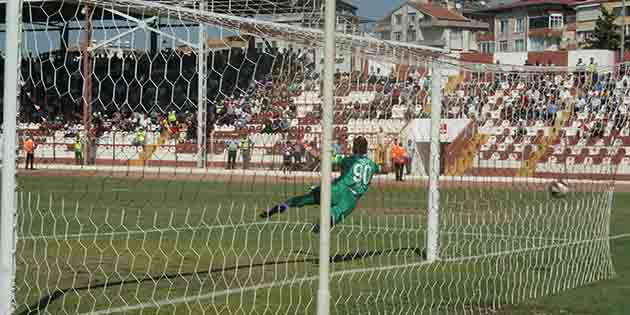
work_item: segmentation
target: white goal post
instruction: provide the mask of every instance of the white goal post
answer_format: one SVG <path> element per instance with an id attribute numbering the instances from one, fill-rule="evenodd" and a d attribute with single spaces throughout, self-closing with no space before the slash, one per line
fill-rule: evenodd
<path id="1" fill-rule="evenodd" d="M 19 105 L 18 100 L 20 84 L 19 74 L 21 55 L 21 22 L 22 0 L 7 2 L 5 6 L 6 25 L 4 59 L 4 96 L 3 109 L 4 117 L 3 122 L 2 153 L 1 198 L 0 221 L 0 314 L 10 314 L 14 311 L 16 266 L 15 253 L 17 237 L 17 232 L 15 227 L 16 211 L 17 204 L 16 199 L 16 164 L 17 134 L 16 121 Z"/>
<path id="2" fill-rule="evenodd" d="M 551 157 L 571 150 L 560 141 L 572 127 L 565 115 L 551 116 L 518 103 L 526 88 L 546 92 L 547 86 L 534 86 L 545 74 L 563 82 L 571 80 L 573 69 L 484 66 L 461 62 L 435 48 L 376 39 L 337 21 L 337 16 L 353 7 L 340 1 L 244 1 L 57 0 L 40 2 L 8 2 L 5 52 L 2 207 L 0 235 L 0 313 L 31 313 L 106 314 L 155 312 L 173 314 L 383 314 L 484 313 L 613 277 L 614 273 L 608 241 L 614 182 L 610 164 L 574 164 L 561 171 Z M 357 185 L 341 191 L 337 180 L 355 157 L 352 141 L 361 135 L 369 141 L 367 157 L 379 172 L 360 179 L 370 189 L 359 195 Z M 25 139 L 37 139 L 36 169 L 21 172 L 16 195 L 16 161 L 23 162 Z M 569 198 L 550 198 L 545 186 L 558 177 L 567 177 L 572 186 Z M 401 128 L 423 118 L 429 146 L 418 146 Z M 466 120 L 466 131 L 444 143 L 441 127 L 444 119 Z M 416 173 L 412 161 L 422 155 L 430 162 L 427 176 Z M 22 33 L 22 4 L 28 11 L 30 31 Z M 85 137 L 92 137 L 95 150 L 84 151 Z M 84 124 L 75 122 L 83 110 L 91 113 Z M 86 163 L 83 152 L 90 152 L 94 162 Z"/>

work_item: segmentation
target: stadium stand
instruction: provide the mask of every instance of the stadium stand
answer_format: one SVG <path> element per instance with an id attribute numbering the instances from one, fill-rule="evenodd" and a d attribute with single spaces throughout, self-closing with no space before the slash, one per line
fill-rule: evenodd
<path id="1" fill-rule="evenodd" d="M 446 175 L 486 175 L 555 176 L 570 169 L 569 173 L 580 174 L 596 167 L 609 167 L 618 174 L 630 172 L 629 160 L 624 154 L 630 150 L 628 115 L 630 76 L 623 65 L 596 73 L 572 72 L 491 75 L 471 72 L 453 76 L 448 81 L 444 90 L 443 111 L 445 118 L 468 118 L 472 127 L 450 144 L 444 158 Z M 96 58 L 94 75 L 99 83 L 93 85 L 93 128 L 98 142 L 98 163 L 141 165 L 167 163 L 194 164 L 196 149 L 196 91 L 195 56 L 167 49 L 150 59 L 147 55 L 103 56 Z M 221 166 L 225 158 L 226 142 L 247 135 L 254 144 L 252 159 L 254 167 L 271 167 L 279 162 L 282 147 L 288 143 L 299 146 L 316 156 L 311 143 L 318 138 L 321 115 L 321 92 L 316 80 L 317 75 L 311 66 L 300 66 L 304 61 L 301 51 L 268 48 L 247 49 L 247 55 L 235 48 L 218 53 L 212 60 L 213 73 L 208 82 L 209 166 Z M 54 52 L 40 56 L 29 56 L 23 60 L 22 69 L 31 73 L 28 78 L 42 77 L 41 81 L 30 80 L 23 83 L 20 131 L 37 137 L 39 162 L 66 163 L 73 160 L 72 145 L 75 135 L 83 130 L 80 121 L 81 79 L 76 58 L 59 58 Z M 395 77 L 369 76 L 357 72 L 336 74 L 337 93 L 334 114 L 335 134 L 344 150 L 355 134 L 365 135 L 375 144 L 381 132 L 388 139 L 395 138 L 411 119 L 427 117 L 430 108 L 427 75 L 399 80 Z M 146 146 L 133 145 L 135 134 L 139 129 L 146 133 Z M 168 114 L 173 112 L 177 120 L 169 122 Z"/>

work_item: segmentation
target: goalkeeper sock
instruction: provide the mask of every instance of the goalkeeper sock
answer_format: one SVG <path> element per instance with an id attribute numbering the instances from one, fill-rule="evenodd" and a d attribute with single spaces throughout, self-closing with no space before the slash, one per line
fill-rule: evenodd
<path id="1" fill-rule="evenodd" d="M 277 205 L 276 205 L 271 208 L 268 209 L 262 213 L 261 213 L 260 217 L 263 218 L 269 218 L 274 215 L 278 213 L 281 213 L 287 210 L 289 207 L 286 203 L 282 203 Z"/>
<path id="2" fill-rule="evenodd" d="M 319 234 L 321 228 L 320 224 L 314 224 L 311 230 L 311 232 L 315 234 Z M 330 228 L 332 229 L 334 227 L 335 223 L 332 217 L 331 216 L 331 221 Z"/>

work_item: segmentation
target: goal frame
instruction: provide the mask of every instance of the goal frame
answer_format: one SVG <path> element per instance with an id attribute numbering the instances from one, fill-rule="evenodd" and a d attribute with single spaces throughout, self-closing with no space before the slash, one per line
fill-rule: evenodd
<path id="1" fill-rule="evenodd" d="M 1 204 L 0 223 L 0 314 L 11 314 L 14 307 L 15 280 L 16 266 L 15 254 L 16 250 L 17 232 L 15 228 L 16 210 L 16 181 L 17 113 L 20 81 L 19 76 L 21 48 L 21 23 L 22 0 L 6 1 L 6 22 L 4 84 L 3 126 L 4 132 L 3 140 Z"/>

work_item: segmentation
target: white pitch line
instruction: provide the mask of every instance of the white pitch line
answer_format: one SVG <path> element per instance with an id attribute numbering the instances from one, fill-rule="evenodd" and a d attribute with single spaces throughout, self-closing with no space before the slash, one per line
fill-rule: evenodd
<path id="1" fill-rule="evenodd" d="M 80 315 L 102 315 L 122 313 L 148 308 L 157 308 L 164 306 L 190 302 L 191 301 L 199 301 L 232 294 L 239 294 L 245 292 L 271 288 L 291 284 L 317 280 L 319 276 L 310 276 L 312 277 L 299 278 L 277 282 L 268 283 L 242 288 L 234 288 L 202 295 L 169 299 L 121 307 L 102 310 L 79 314 Z"/>
<path id="2" fill-rule="evenodd" d="M 170 228 L 139 230 L 135 230 L 100 233 L 81 233 L 62 235 L 52 235 L 30 236 L 26 236 L 18 237 L 18 240 L 40 240 L 45 239 L 58 240 L 82 238 L 89 239 L 93 239 L 102 236 L 109 236 L 130 235 L 137 234 L 160 233 L 168 233 L 184 231 L 189 231 L 204 230 L 237 228 L 249 226 L 272 224 L 283 224 L 304 225 L 307 223 L 280 221 L 267 221 L 265 222 L 254 222 L 237 224 L 225 225 L 198 226 L 194 227 Z"/>
<path id="3" fill-rule="evenodd" d="M 318 280 L 319 276 L 309 276 L 311 277 L 296 278 L 289 280 L 268 283 L 241 288 L 229 289 L 202 295 L 170 299 L 166 299 L 158 301 L 108 309 L 79 314 L 80 315 L 103 315 L 120 313 L 147 308 L 157 308 L 161 306 L 171 305 L 203 300 L 225 295 L 238 294 L 245 292 L 252 291 L 305 282 Z M 510 251 L 506 251 L 480 256 L 473 256 L 439 260 L 437 262 L 459 262 L 484 258 L 488 258 L 513 254 L 523 253 L 531 251 L 587 243 L 592 242 L 630 237 L 630 234 L 621 234 L 613 236 L 589 240 L 585 240 L 534 248 L 528 248 Z M 330 277 L 337 277 L 359 273 L 378 271 L 386 271 L 425 266 L 431 263 L 425 261 L 421 262 L 398 265 L 377 267 L 354 269 L 331 272 Z"/>
<path id="4" fill-rule="evenodd" d="M 512 235 L 496 233 L 484 233 L 462 232 L 458 232 L 440 231 L 440 234 L 453 235 L 475 236 L 484 237 L 502 238 L 520 240 L 533 240 L 556 241 L 566 241 L 570 239 L 560 238 L 534 237 L 517 235 Z M 409 228 L 369 227 L 371 226 L 365 227 L 359 225 L 347 224 L 340 224 L 335 227 L 344 227 L 354 229 L 382 231 L 407 232 L 413 232 L 424 231 L 427 229 L 424 227 L 420 227 L 417 229 Z"/>
<path id="5" fill-rule="evenodd" d="M 41 240 L 45 239 L 58 240 L 83 238 L 88 239 L 94 239 L 100 237 L 107 237 L 125 235 L 157 233 L 170 233 L 174 232 L 220 229 L 236 228 L 259 225 L 272 224 L 303 225 L 311 225 L 311 223 L 282 221 L 269 221 L 265 222 L 256 222 L 226 225 L 200 226 L 192 227 L 170 228 L 120 231 L 116 232 L 94 233 L 81 233 L 62 235 L 50 235 L 28 236 L 18 237 L 18 240 Z M 461 232 L 440 232 L 441 234 L 452 235 L 457 235 L 486 237 L 501 238 L 519 240 L 533 240 L 556 241 L 565 241 L 569 239 L 557 238 L 531 237 L 514 235 L 496 234 Z M 336 226 L 339 228 L 346 228 L 366 230 L 405 232 L 416 232 L 426 230 L 421 227 L 419 229 L 403 228 L 364 227 L 357 225 L 348 225 L 344 224 Z"/>
<path id="6" fill-rule="evenodd" d="M 440 234 L 455 235 L 474 236 L 478 236 L 482 237 L 485 236 L 492 237 L 509 239 L 516 240 L 531 240 L 554 241 L 566 241 L 571 239 L 559 238 L 533 237 L 516 235 L 496 234 L 489 233 L 489 234 L 484 233 L 480 233 L 462 232 L 464 233 L 456 232 L 440 232 Z"/>
<path id="7" fill-rule="evenodd" d="M 610 236 L 609 239 L 614 240 L 624 238 L 630 237 L 630 233 L 624 233 L 626 234 L 621 234 Z"/>
<path id="8" fill-rule="evenodd" d="M 112 188 L 111 191 L 114 192 L 127 192 L 130 190 L 127 188 Z"/>
<path id="9" fill-rule="evenodd" d="M 630 237 L 630 234 L 621 234 L 612 236 L 590 239 L 576 241 L 532 248 L 532 247 L 513 250 L 507 251 L 502 251 L 483 255 L 462 257 L 446 259 L 440 261 L 447 262 L 459 262 L 469 260 L 476 260 L 480 259 L 487 258 L 523 253 L 531 251 L 549 249 L 560 247 L 575 245 L 579 245 L 593 242 L 608 241 L 621 238 Z"/>
<path id="10" fill-rule="evenodd" d="M 178 175 L 255 175 L 279 177 L 286 177 L 280 170 L 235 170 L 213 169 L 208 168 L 204 169 L 191 168 L 187 167 L 161 167 L 123 166 L 81 166 L 58 164 L 49 164 L 41 166 L 41 169 L 50 170 L 67 170 L 90 171 L 120 173 L 133 172 L 156 173 Z M 442 176 L 439 180 L 447 182 L 495 183 L 518 183 L 541 184 L 552 182 L 554 179 L 549 178 L 527 177 L 508 177 L 492 176 L 488 177 L 468 176 Z M 577 179 L 569 179 L 568 182 L 578 184 L 596 184 L 610 182 L 605 180 Z M 320 178 L 320 172 L 310 172 L 298 171 L 291 174 L 303 177 Z M 384 175 L 378 174 L 373 177 L 378 180 L 388 180 L 393 181 L 394 177 L 390 174 Z M 411 175 L 406 177 L 411 180 L 428 180 L 428 175 Z M 615 184 L 630 184 L 630 181 L 615 180 Z"/>
<path id="11" fill-rule="evenodd" d="M 298 283 L 317 280 L 319 276 L 310 276 L 312 277 L 297 278 L 290 280 L 269 283 L 242 288 L 229 289 L 208 294 L 196 296 L 162 300 L 150 303 L 145 303 L 123 307 L 115 308 L 80 314 L 81 315 L 101 315 L 121 313 L 129 311 L 147 308 L 153 308 L 163 306 L 202 300 L 210 298 L 261 289 L 271 288 L 288 284 Z M 586 243 L 590 242 L 630 237 L 630 234 L 622 234 L 609 237 L 579 241 L 534 248 L 528 248 L 510 251 L 501 252 L 480 256 L 472 256 L 440 260 L 444 262 L 460 262 L 468 260 L 478 260 L 476 259 L 507 255 L 515 253 L 522 253 L 530 251 Z M 417 267 L 428 265 L 429 263 L 425 261 L 423 262 L 398 265 L 345 270 L 330 273 L 330 277 L 341 276 L 358 273 L 378 271 L 385 271 Z"/>

